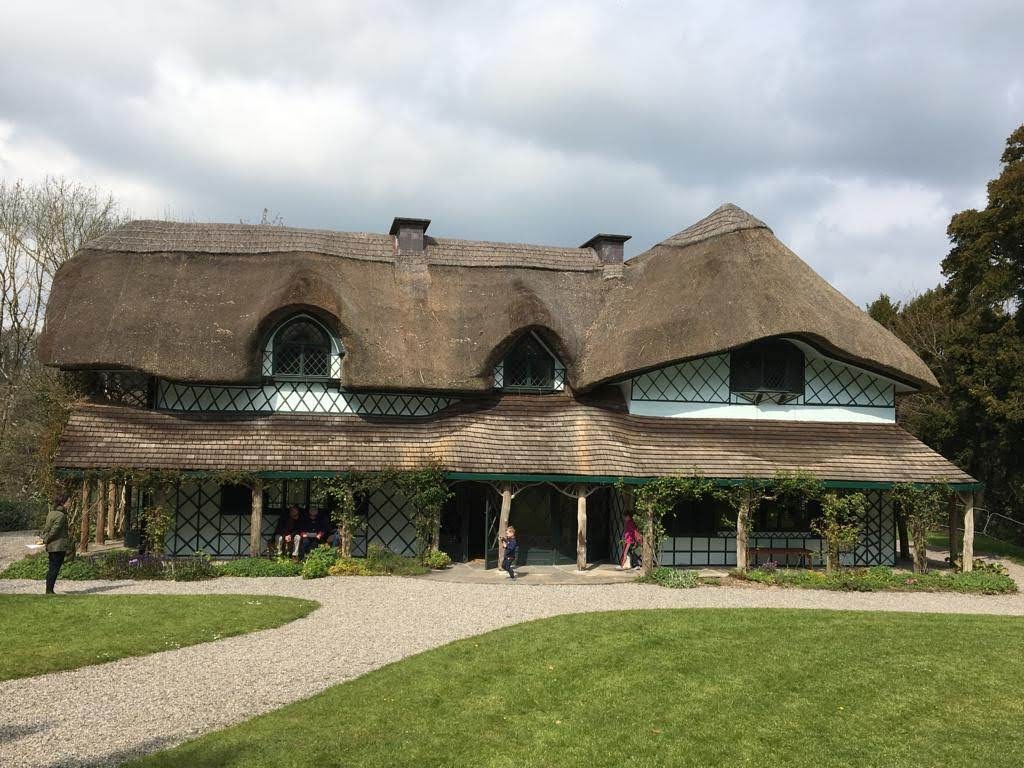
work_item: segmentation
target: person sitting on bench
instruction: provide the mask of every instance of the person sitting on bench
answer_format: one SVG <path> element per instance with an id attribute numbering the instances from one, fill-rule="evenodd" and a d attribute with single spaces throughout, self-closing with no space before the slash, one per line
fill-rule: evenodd
<path id="1" fill-rule="evenodd" d="M 282 557 L 291 554 L 293 559 L 298 557 L 301 539 L 298 534 L 301 522 L 300 517 L 301 513 L 297 506 L 293 505 L 288 508 L 287 512 L 280 517 L 273 538 L 278 555 Z"/>
<path id="2" fill-rule="evenodd" d="M 319 529 L 325 531 L 325 542 L 336 548 L 340 546 L 340 534 L 338 526 L 333 520 L 329 511 L 321 509 L 318 518 L 318 523 Z"/>
<path id="3" fill-rule="evenodd" d="M 303 557 L 325 540 L 327 531 L 322 527 L 318 507 L 310 506 L 307 514 L 301 521 L 298 536 L 301 542 L 298 551 L 299 557 Z"/>

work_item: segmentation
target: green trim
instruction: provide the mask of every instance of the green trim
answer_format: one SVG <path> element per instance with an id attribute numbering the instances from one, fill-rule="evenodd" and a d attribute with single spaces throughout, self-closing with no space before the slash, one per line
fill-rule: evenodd
<path id="1" fill-rule="evenodd" d="M 451 472 L 444 472 L 446 479 L 453 480 L 497 481 L 510 482 L 547 482 L 580 484 L 614 485 L 621 481 L 627 485 L 642 485 L 653 480 L 658 476 L 627 477 L 596 475 L 537 474 Z M 266 479 L 306 479 L 345 475 L 347 470 L 329 472 L 319 471 L 253 471 L 254 476 Z M 826 488 L 869 490 L 884 490 L 892 487 L 898 481 L 865 481 L 826 479 L 821 482 Z M 975 491 L 984 489 L 984 482 L 947 483 L 953 491 Z M 739 485 L 746 482 L 746 478 L 706 478 L 716 485 L 726 487 Z M 223 471 L 181 470 L 182 476 L 200 478 L 218 475 Z M 56 471 L 56 476 L 73 478 L 82 477 L 89 470 L 61 469 Z M 927 487 L 933 483 L 912 483 L 919 487 Z M 756 478 L 767 480 L 771 478 Z"/>

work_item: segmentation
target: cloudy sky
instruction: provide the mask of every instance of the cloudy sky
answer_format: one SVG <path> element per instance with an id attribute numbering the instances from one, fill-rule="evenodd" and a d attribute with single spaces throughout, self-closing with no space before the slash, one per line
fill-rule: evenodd
<path id="1" fill-rule="evenodd" d="M 902 297 L 937 283 L 951 213 L 984 203 L 985 183 L 996 174 L 1005 137 L 1024 120 L 1024 2 L 707 3 L 603 2 L 260 2 L 5 2 L 0 29 L 0 178 L 61 174 L 109 189 L 136 217 L 258 222 L 265 206 L 292 226 L 382 232 L 396 215 L 432 218 L 432 235 L 577 245 L 598 231 L 632 234 L 627 254 L 636 254 L 730 200 L 766 221 L 781 239 L 851 298 L 863 303 L 883 290 Z"/>

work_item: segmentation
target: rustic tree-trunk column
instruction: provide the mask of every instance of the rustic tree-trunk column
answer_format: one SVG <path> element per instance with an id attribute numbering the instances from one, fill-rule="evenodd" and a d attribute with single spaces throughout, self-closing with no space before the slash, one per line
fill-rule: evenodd
<path id="1" fill-rule="evenodd" d="M 963 572 L 969 572 L 973 570 L 974 550 L 974 527 L 975 507 L 977 500 L 975 492 L 966 492 L 960 495 L 964 505 L 962 555 L 961 559 Z"/>
<path id="2" fill-rule="evenodd" d="M 576 560 L 577 569 L 582 571 L 587 569 L 587 486 L 580 484 L 577 488 L 577 537 Z"/>
<path id="3" fill-rule="evenodd" d="M 957 561 L 961 559 L 961 553 L 959 537 L 960 518 L 959 511 L 960 504 L 958 499 L 954 497 L 949 500 L 948 507 L 948 518 L 949 544 L 950 560 L 951 564 L 955 569 Z"/>
<path id="4" fill-rule="evenodd" d="M 747 527 L 750 505 L 750 494 L 747 492 L 741 502 L 737 513 L 736 534 L 736 570 L 741 573 L 747 572 L 748 546 L 748 531 Z"/>
<path id="5" fill-rule="evenodd" d="M 83 479 L 81 487 L 80 537 L 79 538 L 79 551 L 84 552 L 88 551 L 90 527 L 90 492 L 92 481 L 88 479 Z"/>
<path id="6" fill-rule="evenodd" d="M 513 494 L 511 484 L 505 482 L 501 487 L 501 495 L 502 499 L 498 527 L 498 566 L 500 568 L 504 558 L 505 546 L 502 540 L 505 534 L 509 519 Z"/>
<path id="7" fill-rule="evenodd" d="M 901 512 L 897 512 L 896 516 L 899 547 L 899 555 L 902 560 L 906 560 L 910 559 L 909 535 L 905 518 Z"/>
<path id="8" fill-rule="evenodd" d="M 656 554 L 655 550 L 654 533 L 654 514 L 652 509 L 644 509 L 643 514 L 643 527 L 641 553 L 642 560 L 641 567 L 641 574 L 646 576 L 650 575 L 654 567 L 654 562 Z"/>
<path id="9" fill-rule="evenodd" d="M 109 500 L 107 491 L 108 485 L 107 480 L 97 484 L 97 493 L 99 497 L 94 540 L 96 544 L 104 544 L 106 540 L 106 524 Z"/>
<path id="10" fill-rule="evenodd" d="M 112 482 L 108 484 L 107 503 L 106 534 L 108 540 L 116 538 L 117 497 L 117 485 Z"/>
<path id="11" fill-rule="evenodd" d="M 263 498 L 262 488 L 257 485 L 251 489 L 250 543 L 250 553 L 252 557 L 260 557 L 262 548 L 262 520 Z"/>

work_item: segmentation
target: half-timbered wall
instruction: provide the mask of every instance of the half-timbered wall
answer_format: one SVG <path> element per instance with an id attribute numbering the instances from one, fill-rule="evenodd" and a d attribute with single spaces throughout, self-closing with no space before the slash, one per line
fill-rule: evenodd
<path id="1" fill-rule="evenodd" d="M 805 354 L 805 388 L 802 395 L 784 405 L 765 403 L 753 405 L 730 391 L 730 357 L 728 353 L 699 358 L 647 372 L 631 379 L 625 385 L 631 413 L 654 416 L 781 419 L 835 421 L 894 421 L 897 385 L 885 377 L 827 357 L 804 345 L 800 345 Z"/>
<path id="2" fill-rule="evenodd" d="M 864 493 L 868 504 L 861 541 L 854 551 L 840 556 L 844 565 L 856 566 L 895 565 L 896 547 L 895 518 L 887 496 L 878 491 L 869 491 Z M 659 563 L 666 566 L 696 567 L 701 566 L 736 566 L 736 541 L 734 532 L 722 531 L 718 535 L 665 537 L 661 545 Z M 822 540 L 809 531 L 789 532 L 755 531 L 748 536 L 748 547 L 800 548 L 822 553 Z M 798 565 L 799 557 L 777 558 L 781 565 Z M 752 566 L 765 560 L 760 557 L 757 562 L 751 561 Z M 815 557 L 815 563 L 821 563 L 821 557 Z"/>
<path id="3" fill-rule="evenodd" d="M 222 508 L 221 486 L 214 481 L 184 482 L 174 495 L 175 517 L 166 539 L 166 551 L 174 556 L 190 555 L 200 551 L 215 557 L 233 557 L 249 555 L 250 514 L 226 514 Z M 416 534 L 406 502 L 395 489 L 388 487 L 373 494 L 369 500 L 366 528 L 357 534 L 353 543 L 354 555 L 365 555 L 368 545 L 376 544 L 402 555 L 411 556 L 417 553 Z M 281 515 L 291 503 L 305 509 L 309 502 L 309 480 L 274 480 L 265 489 L 262 529 L 265 544 L 269 541 Z"/>

